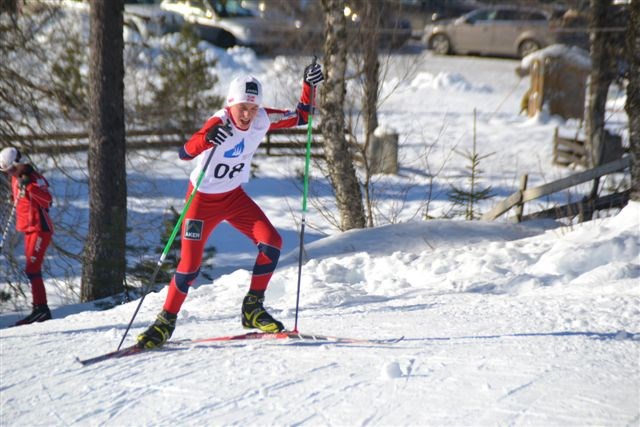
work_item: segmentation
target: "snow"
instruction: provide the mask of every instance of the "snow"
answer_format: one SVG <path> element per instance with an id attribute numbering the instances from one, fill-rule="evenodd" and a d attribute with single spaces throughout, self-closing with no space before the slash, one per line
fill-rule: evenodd
<path id="1" fill-rule="evenodd" d="M 534 52 L 523 58 L 520 67 L 527 71 L 535 60 L 543 60 L 548 57 L 563 57 L 568 62 L 572 64 L 577 68 L 589 70 L 591 67 L 591 60 L 588 52 L 576 46 L 570 46 L 559 44 L 554 44 Z"/>
<path id="2" fill-rule="evenodd" d="M 441 219 L 447 211 L 446 185 L 460 181 L 467 160 L 451 151 L 470 148 L 475 108 L 480 154 L 494 153 L 482 164 L 484 183 L 494 187 L 499 197 L 480 206 L 484 211 L 516 189 L 519 175 L 530 172 L 530 186 L 540 185 L 573 172 L 551 166 L 551 138 L 555 125 L 573 126 L 553 117 L 526 118 L 518 115 L 519 98 L 527 85 L 514 74 L 519 61 L 463 57 L 435 57 L 422 52 L 413 78 L 403 79 L 399 70 L 407 55 L 397 55 L 382 92 L 388 96 L 380 111 L 381 128 L 400 133 L 400 175 L 378 177 L 381 216 L 375 228 L 338 233 L 312 203 L 309 208 L 301 280 L 298 327 L 301 332 L 367 339 L 405 338 L 394 344 L 325 344 L 289 341 L 214 343 L 167 346 L 164 350 L 83 367 L 76 361 L 116 349 L 140 300 L 100 311 L 92 304 L 68 303 L 49 287 L 54 319 L 44 323 L 8 329 L 23 313 L 4 311 L 0 315 L 0 422 L 3 426 L 190 425 L 408 426 L 423 425 L 590 425 L 623 426 L 640 425 L 640 203 L 631 203 L 621 211 L 580 224 L 540 221 L 515 224 L 503 219 L 492 222 Z M 248 283 L 255 250 L 245 238 L 224 224 L 209 238 L 218 250 L 212 265 L 203 267 L 214 279 L 198 278 L 179 315 L 173 340 L 200 338 L 242 333 L 238 311 Z M 298 238 L 301 204 L 300 185 L 296 178 L 304 159 L 259 157 L 257 175 L 246 187 L 284 236 L 283 256 L 267 292 L 266 306 L 291 329 L 294 325 L 298 274 Z M 179 161 L 174 152 L 141 152 L 130 155 L 129 221 L 159 223 L 168 205 L 181 206 L 190 165 Z M 259 59 L 245 48 L 226 52 L 208 47 L 210 54 L 220 55 L 221 82 L 230 82 L 234 70 L 250 71 L 266 82 L 277 77 L 296 82 L 299 76 L 289 76 L 291 58 Z M 166 287 L 146 297 L 126 339 L 128 345 L 153 321 L 166 296 Z M 323 176 L 314 165 L 312 180 L 318 202 L 333 209 Z M 426 185 L 434 180 L 437 187 L 429 212 L 440 219 L 420 221 Z M 61 159 L 72 176 L 82 177 L 83 157 Z M 86 190 L 64 187 L 65 193 L 78 195 L 77 206 L 86 208 Z M 565 193 L 537 202 L 543 204 L 568 201 Z M 287 99 L 275 87 L 267 100 Z M 65 180 L 51 169 L 53 183 Z M 429 175 L 443 164 L 445 173 Z M 428 161 L 420 154 L 431 146 Z"/>

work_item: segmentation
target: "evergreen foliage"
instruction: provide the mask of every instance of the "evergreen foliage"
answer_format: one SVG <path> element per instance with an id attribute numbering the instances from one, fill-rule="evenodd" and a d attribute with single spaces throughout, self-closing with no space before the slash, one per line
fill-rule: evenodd
<path id="1" fill-rule="evenodd" d="M 53 64 L 51 69 L 52 77 L 52 93 L 60 108 L 65 117 L 69 119 L 86 119 L 89 112 L 88 101 L 88 80 L 87 76 L 82 74 L 81 70 L 88 62 L 86 48 L 78 38 L 69 38 L 66 46 Z"/>
<path id="2" fill-rule="evenodd" d="M 468 187 L 464 188 L 452 185 L 452 189 L 449 193 L 450 200 L 454 202 L 456 214 L 464 214 L 466 220 L 470 220 L 479 219 L 481 215 L 477 208 L 478 202 L 491 198 L 493 196 L 491 186 L 481 188 L 479 185 L 480 178 L 483 172 L 480 168 L 480 162 L 492 154 L 480 156 L 476 148 L 476 111 L 474 108 L 474 126 L 472 151 L 462 152 L 456 150 L 457 153 L 467 158 L 470 163 L 465 167 L 468 171 L 467 177 L 468 179 Z"/>
<path id="3" fill-rule="evenodd" d="M 147 108 L 151 110 L 152 119 L 163 125 L 170 123 L 175 126 L 185 129 L 191 129 L 199 126 L 215 111 L 222 107 L 223 98 L 214 94 L 212 90 L 218 81 L 218 77 L 210 73 L 217 63 L 217 59 L 208 59 L 203 51 L 198 48 L 199 40 L 192 27 L 184 26 L 176 43 L 166 47 L 159 62 L 158 71 L 160 78 L 159 84 L 151 83 L 152 94 L 151 103 Z"/>

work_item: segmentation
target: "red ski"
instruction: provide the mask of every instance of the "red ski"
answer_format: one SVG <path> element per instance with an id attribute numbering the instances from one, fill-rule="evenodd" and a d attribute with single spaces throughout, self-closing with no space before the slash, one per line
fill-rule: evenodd
<path id="1" fill-rule="evenodd" d="M 284 331 L 276 333 L 253 332 L 237 335 L 221 336 L 217 337 L 168 341 L 165 346 L 192 344 L 197 344 L 213 342 L 226 342 L 250 340 L 291 340 L 293 341 L 323 344 L 361 344 L 370 345 L 393 344 L 403 339 L 404 337 L 389 339 L 358 339 L 312 334 L 306 334 L 290 331 Z M 77 358 L 78 362 L 85 366 L 112 359 L 125 357 L 150 351 L 161 351 L 166 348 L 164 346 L 156 349 L 146 349 L 134 344 L 132 346 L 91 358 L 83 360 Z"/>
<path id="2" fill-rule="evenodd" d="M 195 339 L 187 340 L 186 342 L 194 343 L 219 342 L 245 340 L 288 340 L 300 340 L 327 343 L 360 344 L 388 344 L 397 342 L 403 339 L 404 337 L 389 339 L 374 339 L 376 340 L 350 338 L 312 334 L 305 334 L 293 331 L 284 331 L 276 333 L 253 332 L 237 335 L 224 336 L 208 338 Z"/>

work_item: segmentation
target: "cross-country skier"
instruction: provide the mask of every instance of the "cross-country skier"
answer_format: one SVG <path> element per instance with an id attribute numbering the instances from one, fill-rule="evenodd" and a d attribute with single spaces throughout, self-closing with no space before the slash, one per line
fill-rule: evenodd
<path id="1" fill-rule="evenodd" d="M 210 234 L 221 221 L 226 221 L 253 241 L 258 250 L 249 290 L 243 300 L 241 311 L 243 328 L 253 328 L 270 333 L 282 331 L 284 327 L 282 323 L 271 316 L 263 306 L 264 294 L 279 258 L 282 241 L 280 235 L 260 208 L 243 190 L 242 184 L 249 180 L 253 155 L 269 130 L 292 127 L 307 124 L 312 92 L 324 78 L 320 64 L 315 63 L 305 68 L 302 93 L 296 111 L 267 108 L 262 106 L 263 90 L 261 83 L 254 76 L 239 76 L 230 83 L 225 107 L 214 114 L 181 148 L 179 155 L 182 160 L 195 160 L 195 166 L 190 176 L 187 199 L 191 193 L 210 153 L 214 150 L 211 161 L 184 218 L 181 233 L 181 256 L 176 272 L 171 281 L 163 308 L 152 325 L 137 337 L 138 345 L 147 348 L 161 347 L 171 336 L 175 328 L 177 314 L 186 298 L 190 286 L 199 273 L 205 244 Z"/>
<path id="2" fill-rule="evenodd" d="M 47 180 L 35 170 L 31 164 L 21 162 L 21 154 L 15 147 L 6 147 L 0 153 L 0 170 L 11 177 L 11 189 L 16 211 L 16 219 L 15 226 L 17 231 L 24 233 L 24 244 L 26 260 L 25 272 L 31 283 L 33 309 L 30 315 L 16 323 L 15 326 L 45 321 L 51 319 L 51 314 L 47 302 L 47 297 L 41 271 L 44 256 L 53 234 L 53 226 L 49 214 L 49 209 L 52 203 L 52 198 Z"/>

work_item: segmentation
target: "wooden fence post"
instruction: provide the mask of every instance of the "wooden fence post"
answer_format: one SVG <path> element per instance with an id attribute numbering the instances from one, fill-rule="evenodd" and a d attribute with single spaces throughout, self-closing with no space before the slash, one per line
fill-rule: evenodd
<path id="1" fill-rule="evenodd" d="M 521 197 L 521 201 L 517 204 L 516 209 L 516 222 L 521 222 L 524 208 L 524 204 L 525 202 L 522 197 L 526 189 L 528 180 L 528 174 L 524 174 L 521 178 L 520 183 L 519 190 Z"/>

